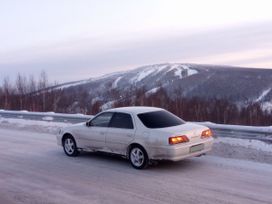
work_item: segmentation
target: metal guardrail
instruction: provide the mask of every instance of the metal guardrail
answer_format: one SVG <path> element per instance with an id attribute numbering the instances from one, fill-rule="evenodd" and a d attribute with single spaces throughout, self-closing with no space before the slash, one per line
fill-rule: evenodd
<path id="1" fill-rule="evenodd" d="M 244 139 L 260 140 L 272 144 L 272 127 L 260 127 L 244 126 L 228 125 L 224 125 L 207 122 L 196 122 L 206 126 L 212 129 L 215 137 L 228 137 Z M 38 112 L 16 111 L 6 111 L 0 110 L 0 117 L 7 118 L 16 118 L 34 120 L 45 121 L 60 122 L 77 123 L 84 122 L 92 118 L 92 115 L 74 114 L 64 114 L 48 112 L 49 113 Z"/>
<path id="2" fill-rule="evenodd" d="M 272 145 L 272 127 L 268 126 L 262 127 L 246 126 L 226 125 L 217 124 L 206 122 L 208 123 L 200 123 L 212 129 L 213 132 L 215 137 L 229 137 L 243 139 L 258 140 L 263 141 L 267 143 L 271 143 Z"/>
<path id="3" fill-rule="evenodd" d="M 264 141 L 264 142 L 271 143 L 272 145 L 272 133 L 255 132 L 243 131 L 232 130 L 222 129 L 215 129 L 213 128 L 214 135 L 218 137 L 231 137 L 235 138 L 248 139 Z"/>

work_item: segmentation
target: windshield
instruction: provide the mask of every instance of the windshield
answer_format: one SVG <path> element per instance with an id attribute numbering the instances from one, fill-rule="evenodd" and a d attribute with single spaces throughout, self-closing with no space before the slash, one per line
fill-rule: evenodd
<path id="1" fill-rule="evenodd" d="M 146 112 L 148 113 L 137 114 L 142 123 L 148 128 L 153 128 L 151 129 L 159 128 L 163 128 L 181 125 L 185 123 L 186 122 L 173 114 L 169 112 L 165 111 L 161 110 L 163 111 Z"/>

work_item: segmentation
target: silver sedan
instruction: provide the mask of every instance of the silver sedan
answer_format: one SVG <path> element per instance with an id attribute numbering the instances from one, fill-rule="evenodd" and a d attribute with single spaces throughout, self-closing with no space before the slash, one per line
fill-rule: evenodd
<path id="1" fill-rule="evenodd" d="M 210 129 L 204 126 L 186 122 L 166 110 L 159 108 L 138 106 L 140 107 L 126 107 L 111 109 L 100 113 L 90 120 L 84 123 L 74 125 L 61 129 L 57 137 L 58 144 L 62 146 L 65 153 L 69 156 L 77 156 L 80 151 L 98 151 L 119 154 L 124 156 L 129 159 L 132 166 L 137 169 L 142 169 L 148 166 L 149 162 L 155 160 L 165 160 L 178 161 L 187 158 L 201 155 L 211 150 L 213 142 L 212 134 Z"/>

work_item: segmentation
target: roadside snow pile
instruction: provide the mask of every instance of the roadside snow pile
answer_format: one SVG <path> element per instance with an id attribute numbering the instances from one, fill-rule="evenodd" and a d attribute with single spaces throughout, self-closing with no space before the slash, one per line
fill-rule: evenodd
<path id="1" fill-rule="evenodd" d="M 265 163 L 269 163 L 272 164 L 272 145 L 261 141 L 255 140 L 243 139 L 229 138 L 223 137 L 219 137 L 215 139 L 215 142 L 212 150 L 209 154 L 222 157 L 239 159 L 248 160 Z"/>
<path id="2" fill-rule="evenodd" d="M 228 144 L 232 146 L 234 146 L 245 147 L 245 148 L 258 150 L 272 153 L 272 145 L 261 141 L 255 140 L 242 139 L 230 138 L 224 137 L 220 137 L 216 139 L 216 143 L 221 143 Z"/>
<path id="3" fill-rule="evenodd" d="M 56 122 L 42 121 L 30 120 L 22 119 L 4 118 L 0 117 L 0 127 L 12 129 L 17 129 L 28 130 L 38 132 L 42 132 L 55 134 L 58 132 L 59 128 L 65 127 L 70 125 L 72 124 L 66 123 Z"/>

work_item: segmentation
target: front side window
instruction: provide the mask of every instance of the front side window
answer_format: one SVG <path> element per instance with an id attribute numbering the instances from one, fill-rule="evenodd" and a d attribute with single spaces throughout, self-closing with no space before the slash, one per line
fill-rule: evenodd
<path id="1" fill-rule="evenodd" d="M 117 128 L 128 129 L 133 129 L 133 123 L 132 118 L 130 114 L 122 113 L 114 113 L 114 114 L 109 125 L 109 127 Z"/>
<path id="2" fill-rule="evenodd" d="M 177 126 L 185 123 L 183 120 L 171 113 L 167 111 L 153 111 L 155 112 L 150 112 L 139 114 L 138 115 L 139 118 L 144 125 L 148 128 L 153 128 L 151 129 L 160 128 L 164 128 L 168 127 Z"/>
<path id="3" fill-rule="evenodd" d="M 94 118 L 91 122 L 91 126 L 100 127 L 108 127 L 109 125 L 109 123 L 112 117 L 113 113 L 109 112 L 105 113 L 103 113 Z"/>

